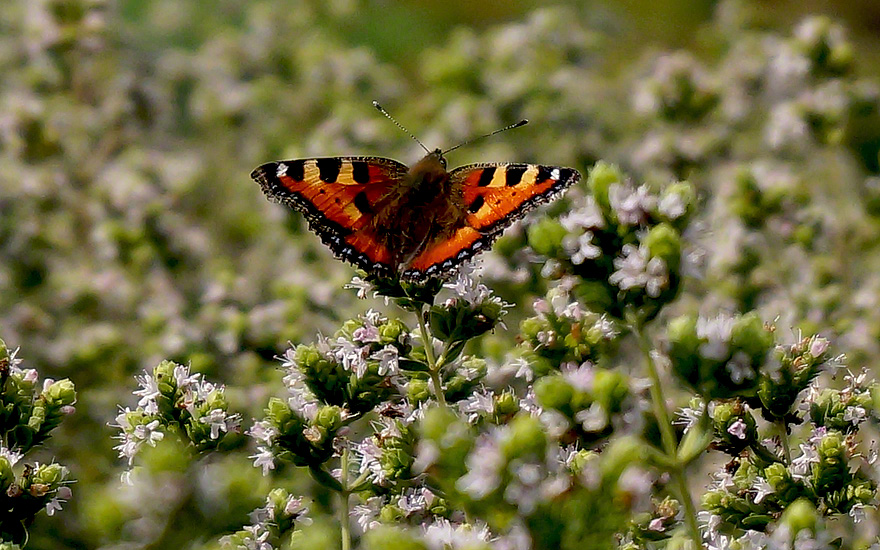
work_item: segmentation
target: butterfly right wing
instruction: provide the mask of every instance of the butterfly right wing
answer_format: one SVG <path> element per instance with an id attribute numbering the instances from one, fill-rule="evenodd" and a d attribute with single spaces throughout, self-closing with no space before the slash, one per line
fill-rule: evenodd
<path id="1" fill-rule="evenodd" d="M 467 210 L 464 222 L 450 237 L 435 243 L 413 258 L 402 275 L 407 280 L 421 282 L 433 277 L 446 277 L 463 262 L 489 248 L 505 228 L 537 206 L 552 200 L 580 179 L 580 174 L 572 168 L 531 164 L 499 163 L 484 163 L 461 166 L 452 171 L 449 176 L 454 186 L 461 190 L 463 207 Z"/>
<path id="2" fill-rule="evenodd" d="M 303 213 L 310 227 L 333 252 L 336 256 L 351 263 L 369 273 L 384 277 L 397 275 L 392 253 L 370 230 L 379 205 L 396 190 L 408 171 L 408 167 L 394 160 L 376 157 L 331 157 L 271 162 L 261 165 L 252 172 L 251 177 L 259 183 L 264 193 L 272 200 L 286 205 Z"/>

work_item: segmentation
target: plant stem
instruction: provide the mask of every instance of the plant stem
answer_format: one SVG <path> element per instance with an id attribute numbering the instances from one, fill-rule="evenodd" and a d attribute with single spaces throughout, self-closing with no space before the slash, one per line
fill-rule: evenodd
<path id="1" fill-rule="evenodd" d="M 783 452 L 783 456 L 785 460 L 786 465 L 791 465 L 791 452 L 790 445 L 788 437 L 787 428 L 784 420 L 778 420 L 776 424 L 778 428 L 780 439 L 780 444 L 782 448 Z"/>
<path id="2" fill-rule="evenodd" d="M 349 511 L 349 502 L 350 496 L 348 483 L 349 451 L 347 443 L 342 450 L 341 459 L 341 481 L 344 489 L 340 492 L 341 502 L 339 515 L 341 534 L 341 550 L 351 550 L 351 537 Z"/>
<path id="3" fill-rule="evenodd" d="M 684 508 L 684 517 L 691 537 L 696 548 L 703 549 L 701 532 L 697 520 L 697 512 L 689 488 L 683 467 L 679 464 L 677 456 L 677 442 L 669 416 L 658 370 L 651 354 L 652 346 L 650 341 L 638 322 L 630 322 L 632 330 L 638 340 L 644 356 L 649 376 L 652 383 L 650 389 L 652 404 L 658 424 L 665 453 L 671 462 L 676 464 L 669 472 L 679 494 L 679 498 Z"/>
<path id="4" fill-rule="evenodd" d="M 420 332 L 424 345 L 426 358 L 428 365 L 428 373 L 431 379 L 434 389 L 434 393 L 440 406 L 445 408 L 447 406 L 444 394 L 442 388 L 442 382 L 440 377 L 439 368 L 440 367 L 434 357 L 433 346 L 433 338 L 430 334 L 425 321 L 424 309 L 418 312 L 418 317 Z"/>

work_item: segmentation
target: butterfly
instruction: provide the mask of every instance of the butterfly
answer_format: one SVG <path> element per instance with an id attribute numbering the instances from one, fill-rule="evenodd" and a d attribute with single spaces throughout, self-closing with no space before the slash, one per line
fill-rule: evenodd
<path id="1" fill-rule="evenodd" d="M 250 174 L 270 199 L 302 212 L 310 227 L 337 256 L 372 275 L 422 284 L 433 278 L 446 279 L 465 261 L 489 248 L 505 229 L 531 209 L 554 198 L 581 178 L 579 172 L 571 168 L 530 164 L 500 163 L 470 164 L 448 171 L 444 152 L 439 149 L 430 151 L 422 145 L 429 154 L 411 167 L 388 158 L 355 156 L 315 158 L 269 162 L 258 167 Z M 524 121 L 507 128 L 523 125 Z"/>

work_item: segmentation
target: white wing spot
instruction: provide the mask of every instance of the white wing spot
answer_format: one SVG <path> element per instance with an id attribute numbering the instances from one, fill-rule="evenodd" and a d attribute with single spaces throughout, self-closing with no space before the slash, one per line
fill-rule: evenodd
<path id="1" fill-rule="evenodd" d="M 560 172 L 558 168 L 554 168 L 551 172 L 551 179 L 554 180 L 559 180 L 560 178 Z"/>
<path id="2" fill-rule="evenodd" d="M 278 163 L 276 172 L 276 176 L 280 178 L 286 174 L 288 167 L 286 164 L 282 163 Z"/>

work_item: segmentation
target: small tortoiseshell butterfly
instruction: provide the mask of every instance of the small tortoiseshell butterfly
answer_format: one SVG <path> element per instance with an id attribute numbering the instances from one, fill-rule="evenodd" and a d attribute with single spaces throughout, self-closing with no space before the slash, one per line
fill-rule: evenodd
<path id="1" fill-rule="evenodd" d="M 464 261 L 489 247 L 505 228 L 536 206 L 549 201 L 580 179 L 580 174 L 572 168 L 528 164 L 486 163 L 465 165 L 448 172 L 444 154 L 463 145 L 445 151 L 424 149 L 429 153 L 411 168 L 392 159 L 376 157 L 329 157 L 270 162 L 257 167 L 251 175 L 270 199 L 292 207 L 305 215 L 310 227 L 336 255 L 375 276 L 422 283 L 431 278 L 446 278 Z M 486 136 L 525 124 L 525 120 Z M 378 104 L 374 101 L 375 106 L 399 126 Z"/>

